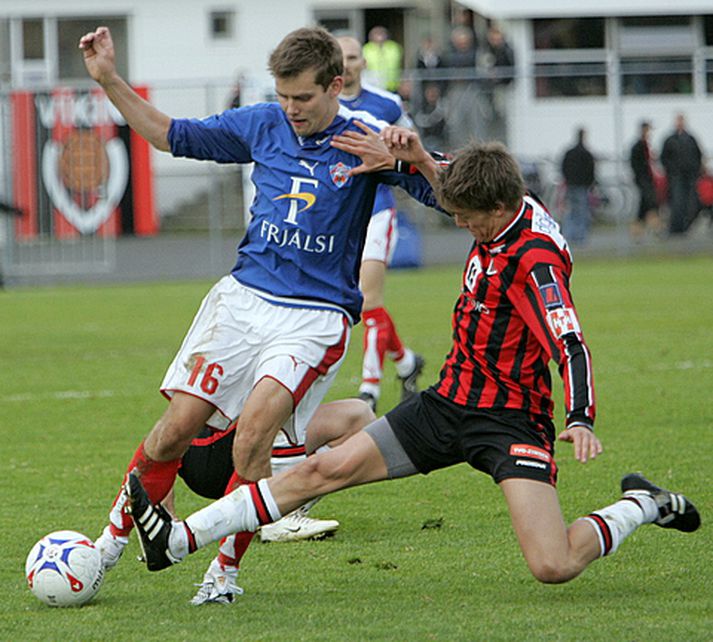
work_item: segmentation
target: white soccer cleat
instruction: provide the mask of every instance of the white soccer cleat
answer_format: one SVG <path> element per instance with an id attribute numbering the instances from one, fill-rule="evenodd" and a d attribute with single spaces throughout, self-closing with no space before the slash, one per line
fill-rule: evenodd
<path id="1" fill-rule="evenodd" d="M 310 518 L 303 509 L 297 509 L 274 523 L 265 525 L 260 528 L 260 536 L 261 542 L 287 542 L 314 539 L 323 539 L 332 535 L 339 527 L 339 522 L 335 520 L 322 520 Z"/>
<path id="2" fill-rule="evenodd" d="M 222 566 L 217 559 L 213 559 L 207 571 L 204 576 L 202 584 L 195 584 L 200 587 L 196 594 L 192 599 L 190 603 L 195 606 L 211 603 L 228 604 L 233 603 L 236 595 L 243 595 L 243 589 L 236 584 L 238 569 L 234 567 Z"/>
<path id="3" fill-rule="evenodd" d="M 128 542 L 128 537 L 119 536 L 115 536 L 111 533 L 110 526 L 106 526 L 99 538 L 95 541 L 95 545 L 101 556 L 102 566 L 106 571 L 116 566 Z"/>

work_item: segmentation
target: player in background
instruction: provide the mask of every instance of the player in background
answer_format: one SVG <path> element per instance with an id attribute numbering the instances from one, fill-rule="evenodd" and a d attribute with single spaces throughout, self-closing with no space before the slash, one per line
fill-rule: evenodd
<path id="1" fill-rule="evenodd" d="M 384 303 L 386 272 L 398 239 L 396 200 L 392 188 L 383 184 L 378 188 L 373 212 L 369 223 L 360 272 L 360 286 L 364 299 L 362 318 L 364 323 L 362 381 L 359 388 L 359 396 L 376 410 L 379 397 L 385 357 L 393 360 L 402 389 L 401 401 L 417 392 L 417 379 L 423 370 L 424 362 L 422 357 L 403 344 L 395 325 Z M 365 111 L 388 124 L 413 128 L 413 123 L 403 109 L 400 97 L 396 94 L 364 84 L 361 77 L 366 65 L 360 42 L 354 37 L 345 35 L 337 38 L 344 55 L 344 82 L 339 101 L 353 111 Z"/>
<path id="2" fill-rule="evenodd" d="M 441 204 L 475 240 L 466 261 L 461 290 L 453 313 L 453 345 L 436 383 L 386 414 L 333 450 L 315 456 L 277 476 L 245 486 L 179 522 L 159 518 L 135 475 L 129 475 L 127 491 L 149 570 L 163 569 L 234 529 L 255 529 L 313 497 L 356 485 L 428 472 L 463 462 L 491 476 L 504 495 L 524 558 L 536 580 L 558 584 L 575 578 L 595 559 L 614 553 L 627 536 L 646 523 L 690 533 L 700 526 L 699 512 L 683 495 L 664 490 L 635 472 L 621 479 L 622 498 L 565 526 L 556 490 L 557 468 L 554 457 L 555 434 L 549 360 L 557 362 L 564 385 L 565 427 L 557 439 L 573 444 L 575 459 L 583 463 L 603 452 L 594 431 L 595 405 L 591 361 L 570 291 L 571 253 L 555 222 L 541 204 L 527 196 L 517 162 L 501 144 L 470 145 L 459 152 L 448 168 L 436 179 L 431 158 L 424 152 L 416 133 L 395 127 L 381 133 L 395 156 L 431 176 Z M 347 133 L 334 143 L 365 155 L 369 146 L 378 149 L 378 136 L 356 141 Z"/>
<path id="3" fill-rule="evenodd" d="M 251 207 L 252 219 L 238 248 L 236 265 L 209 291 L 160 387 L 169 402 L 167 409 L 137 449 L 126 471 L 137 471 L 152 501 L 160 502 L 172 488 L 181 459 L 194 437 L 207 425 L 223 431 L 239 416 L 233 451 L 235 471 L 228 489 L 271 474 L 270 458 L 275 435 L 282 429 L 294 445 L 304 444 L 306 426 L 337 373 L 347 349 L 352 324 L 359 320 L 362 298 L 357 285 L 361 253 L 377 186 L 383 182 L 401 186 L 428 205 L 436 203 L 424 177 L 390 172 L 351 174 L 361 159 L 331 146 L 331 136 L 364 126 L 381 127 L 379 121 L 362 112 L 358 117 L 339 104 L 343 67 L 342 52 L 336 40 L 322 28 L 301 28 L 285 36 L 268 60 L 279 104 L 265 103 L 234 109 L 202 119 L 173 119 L 139 97 L 116 71 L 114 49 L 109 29 L 103 26 L 79 39 L 86 68 L 133 129 L 157 149 L 183 157 L 227 163 L 254 163 L 252 178 L 257 193 Z M 133 524 L 124 509 L 127 497 L 122 485 L 110 512 L 110 523 L 96 543 L 105 561 L 119 557 Z M 215 586 L 234 585 L 239 563 L 254 534 L 238 533 L 222 544 Z"/>

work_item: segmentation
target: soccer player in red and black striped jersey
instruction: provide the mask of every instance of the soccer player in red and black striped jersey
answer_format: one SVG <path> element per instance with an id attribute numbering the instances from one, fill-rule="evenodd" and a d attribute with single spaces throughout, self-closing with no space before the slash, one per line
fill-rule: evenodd
<path id="1" fill-rule="evenodd" d="M 453 216 L 457 226 L 468 230 L 475 239 L 465 265 L 461 290 L 453 315 L 453 345 L 435 385 L 403 403 L 330 452 L 312 457 L 282 474 L 244 486 L 184 520 L 156 525 L 157 518 L 136 477 L 131 476 L 127 487 L 149 569 L 157 571 L 230 532 L 255 529 L 316 496 L 360 484 L 428 472 L 462 462 L 490 475 L 503 491 L 523 554 L 533 575 L 542 582 L 557 583 L 576 578 L 592 560 L 611 553 L 638 527 L 649 522 L 690 533 L 701 524 L 697 509 L 683 496 L 658 487 L 639 474 L 628 474 L 621 480 L 622 499 L 565 527 L 556 490 L 555 438 L 549 360 L 557 362 L 565 387 L 566 424 L 558 439 L 573 444 L 575 458 L 583 463 L 603 452 L 593 429 L 595 410 L 591 360 L 570 292 L 571 255 L 556 223 L 538 201 L 526 195 L 518 164 L 501 144 L 469 145 L 442 171 L 423 149 L 415 133 L 395 127 L 381 133 L 394 157 L 411 164 L 432 182 L 441 206 Z M 377 134 L 342 137 L 338 144 L 365 157 L 369 146 L 379 149 Z"/>

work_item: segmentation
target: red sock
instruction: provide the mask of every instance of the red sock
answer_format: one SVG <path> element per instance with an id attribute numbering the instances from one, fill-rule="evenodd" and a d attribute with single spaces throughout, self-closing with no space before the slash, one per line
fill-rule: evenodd
<path id="1" fill-rule="evenodd" d="M 173 486 L 181 460 L 177 459 L 164 462 L 153 460 L 146 454 L 143 440 L 135 453 L 127 469 L 127 473 L 135 469 L 138 471 L 142 483 L 149 497 L 153 503 L 158 503 L 164 499 Z M 114 536 L 128 536 L 133 527 L 133 523 L 129 515 L 123 510 L 126 497 L 122 488 L 117 495 L 112 506 L 110 517 L 110 530 Z"/>
<path id="2" fill-rule="evenodd" d="M 252 540 L 255 534 L 254 532 L 241 532 L 222 539 L 220 543 L 220 551 L 218 557 L 219 563 L 224 566 L 227 565 L 238 567 Z M 232 491 L 240 485 L 255 483 L 241 477 L 234 471 L 226 488 L 225 495 Z"/>
<path id="3" fill-rule="evenodd" d="M 383 306 L 361 312 L 365 327 L 363 347 L 364 357 L 363 382 L 376 384 L 380 383 L 384 359 L 387 353 L 393 359 L 397 361 L 404 356 L 404 347 L 393 322 L 387 310 Z"/>

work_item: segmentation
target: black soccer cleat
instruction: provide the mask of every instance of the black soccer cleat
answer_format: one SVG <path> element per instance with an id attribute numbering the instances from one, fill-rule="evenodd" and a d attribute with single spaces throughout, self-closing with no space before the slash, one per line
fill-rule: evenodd
<path id="1" fill-rule="evenodd" d="M 399 377 L 402 387 L 401 402 L 404 402 L 416 394 L 419 390 L 417 383 L 417 379 L 422 373 L 425 363 L 424 358 L 419 354 L 415 354 L 414 366 L 411 372 L 404 377 Z"/>
<path id="2" fill-rule="evenodd" d="M 137 475 L 131 472 L 127 477 L 124 488 L 128 496 L 129 511 L 139 536 L 139 541 L 143 555 L 143 560 L 146 564 L 149 571 L 159 571 L 181 561 L 175 557 L 169 551 L 168 541 L 173 525 L 173 521 L 170 515 L 163 507 L 152 504 Z"/>
<path id="3" fill-rule="evenodd" d="M 639 473 L 631 473 L 624 476 L 621 481 L 621 489 L 625 497 L 633 495 L 636 491 L 648 493 L 656 502 L 659 512 L 659 517 L 653 522 L 664 528 L 672 528 L 684 532 L 693 532 L 699 528 L 701 521 L 699 512 L 695 507 L 684 495 L 671 492 L 655 485 Z"/>

